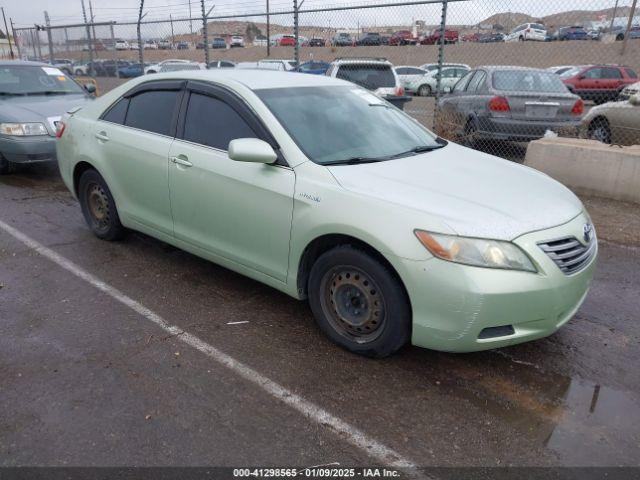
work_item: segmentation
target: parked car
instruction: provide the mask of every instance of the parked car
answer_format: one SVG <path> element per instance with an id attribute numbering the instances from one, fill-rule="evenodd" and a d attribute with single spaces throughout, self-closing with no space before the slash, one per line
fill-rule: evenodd
<path id="1" fill-rule="evenodd" d="M 640 145 L 640 94 L 636 93 L 624 101 L 610 102 L 594 107 L 585 115 L 582 124 L 581 132 L 582 136 L 609 144 L 624 145 Z"/>
<path id="2" fill-rule="evenodd" d="M 547 71 L 549 71 L 558 75 L 560 75 L 576 67 L 575 65 L 571 65 L 567 66 L 568 65 L 565 65 L 561 66 L 555 66 L 547 68 Z"/>
<path id="3" fill-rule="evenodd" d="M 560 76 L 562 80 L 569 89 L 585 100 L 591 100 L 598 104 L 617 99 L 620 92 L 628 85 L 638 82 L 638 77 L 635 71 L 629 67 L 616 65 L 590 65 L 592 66 L 579 67 L 566 71 Z"/>
<path id="4" fill-rule="evenodd" d="M 294 36 L 292 35 L 285 35 L 280 38 L 278 45 L 279 46 L 293 47 L 296 45 L 296 41 Z"/>
<path id="5" fill-rule="evenodd" d="M 267 47 L 268 43 L 268 38 L 264 35 L 258 35 L 254 38 L 253 42 L 253 45 L 259 47 Z"/>
<path id="6" fill-rule="evenodd" d="M 177 43 L 177 50 L 188 50 L 189 48 L 189 43 L 185 41 L 182 41 Z"/>
<path id="7" fill-rule="evenodd" d="M 433 71 L 438 69 L 438 63 L 427 63 L 422 65 L 418 68 L 420 68 L 427 71 Z M 469 70 L 470 66 L 466 64 L 458 63 L 443 63 L 443 68 L 446 67 L 458 67 L 463 68 Z"/>
<path id="8" fill-rule="evenodd" d="M 158 73 L 175 72 L 179 71 L 196 70 L 205 70 L 205 65 L 195 62 L 186 62 L 172 63 L 168 62 L 161 65 L 160 69 Z"/>
<path id="9" fill-rule="evenodd" d="M 484 34 L 482 34 L 478 32 L 474 32 L 474 33 L 464 35 L 460 38 L 462 42 L 478 42 L 483 35 Z"/>
<path id="10" fill-rule="evenodd" d="M 331 42 L 332 46 L 350 46 L 354 45 L 354 42 L 350 34 L 345 32 L 340 32 L 342 33 L 338 33 L 333 37 Z"/>
<path id="11" fill-rule="evenodd" d="M 584 300 L 595 268 L 598 246 L 591 222 L 583 204 L 569 189 L 537 171 L 442 140 L 396 108 L 381 108 L 387 104 L 362 88 L 328 77 L 234 70 L 218 76 L 208 72 L 179 72 L 156 81 L 143 78 L 131 80 L 127 88 L 108 92 L 91 106 L 67 115 L 57 144 L 62 180 L 78 201 L 89 229 L 101 240 L 121 239 L 127 229 L 138 230 L 273 287 L 297 299 L 308 299 L 319 328 L 334 342 L 350 351 L 374 357 L 388 356 L 410 341 L 417 346 L 454 352 L 494 349 L 551 335 L 572 318 Z M 177 107 L 184 91 L 188 101 Z"/>
<path id="12" fill-rule="evenodd" d="M 236 68 L 241 69 L 255 69 L 262 70 L 283 71 L 285 72 L 294 70 L 296 66 L 295 60 L 277 59 L 265 59 L 255 62 L 240 62 L 236 64 Z"/>
<path id="13" fill-rule="evenodd" d="M 158 44 L 156 41 L 152 40 L 147 40 L 143 45 L 143 49 L 157 50 L 158 48 Z"/>
<path id="14" fill-rule="evenodd" d="M 400 30 L 393 33 L 389 39 L 388 44 L 392 46 L 415 45 L 420 42 L 418 38 L 414 36 L 412 32 L 408 30 Z"/>
<path id="15" fill-rule="evenodd" d="M 72 70 L 74 75 L 77 76 L 85 76 L 89 74 L 89 62 L 75 62 L 72 66 Z"/>
<path id="16" fill-rule="evenodd" d="M 144 74 L 144 68 L 148 66 L 148 64 L 132 63 L 124 67 L 118 68 L 118 73 L 119 77 L 124 78 L 134 78 L 140 76 Z"/>
<path id="17" fill-rule="evenodd" d="M 419 67 L 411 66 L 400 66 L 395 66 L 394 70 L 398 78 L 401 85 L 405 90 L 406 93 L 417 93 L 408 89 L 411 83 L 417 79 L 423 77 L 430 72 Z"/>
<path id="18" fill-rule="evenodd" d="M 233 35 L 230 40 L 229 47 L 232 48 L 241 48 L 245 47 L 245 41 L 243 36 L 237 35 Z"/>
<path id="19" fill-rule="evenodd" d="M 477 41 L 480 43 L 497 43 L 504 42 L 505 35 L 501 33 L 488 33 L 490 34 L 485 34 L 481 35 Z"/>
<path id="20" fill-rule="evenodd" d="M 198 50 L 202 49 L 205 49 L 205 43 L 202 41 L 200 41 L 196 43 L 196 49 Z"/>
<path id="21" fill-rule="evenodd" d="M 405 77 L 406 81 L 402 82 L 406 92 L 413 93 L 419 96 L 431 96 L 437 91 L 438 75 L 438 69 L 430 71 L 420 70 L 425 73 L 422 75 L 412 75 Z M 449 92 L 459 80 L 465 76 L 469 72 L 470 68 L 460 67 L 443 67 L 441 73 L 440 92 Z M 398 72 L 398 67 L 395 72 Z"/>
<path id="22" fill-rule="evenodd" d="M 9 174 L 17 164 L 29 164 L 41 162 L 52 162 L 56 160 L 55 146 L 56 134 L 61 116 L 75 107 L 86 105 L 90 98 L 89 92 L 95 91 L 95 86 L 84 89 L 58 68 L 46 63 L 11 60 L 13 61 L 0 61 L 0 175 Z"/>
<path id="23" fill-rule="evenodd" d="M 401 84 L 399 79 L 396 74 L 391 63 L 386 58 L 352 57 L 339 57 L 332 62 L 325 75 L 345 80 L 352 82 L 370 91 L 401 109 L 404 108 L 405 103 L 411 101 L 411 97 L 405 95 L 404 89 Z"/>
<path id="24" fill-rule="evenodd" d="M 634 95 L 640 94 L 640 82 L 636 82 L 624 88 L 620 93 L 617 100 L 620 101 L 626 101 L 630 99 Z"/>
<path id="25" fill-rule="evenodd" d="M 367 32 L 355 42 L 355 45 L 360 46 L 378 46 L 382 45 L 382 40 L 380 34 L 376 32 Z"/>
<path id="26" fill-rule="evenodd" d="M 589 36 L 585 28 L 581 26 L 572 26 L 568 27 L 562 27 L 558 29 L 557 35 L 559 41 L 576 40 L 590 40 Z"/>
<path id="27" fill-rule="evenodd" d="M 168 40 L 160 40 L 158 43 L 158 49 L 163 50 L 169 50 L 173 49 L 173 47 L 172 43 Z"/>
<path id="28" fill-rule="evenodd" d="M 592 29 L 587 32 L 590 39 L 592 40 L 596 40 L 596 41 L 600 40 L 601 36 L 601 32 L 600 30 Z"/>
<path id="29" fill-rule="evenodd" d="M 547 30 L 544 25 L 536 23 L 524 23 L 514 28 L 504 39 L 505 42 L 518 41 L 545 41 L 547 34 Z"/>
<path id="30" fill-rule="evenodd" d="M 130 62 L 122 60 L 114 61 L 116 60 L 106 60 L 101 62 L 101 64 L 103 71 L 101 72 L 103 76 L 113 77 L 117 77 L 117 71 L 122 68 L 128 67 L 130 64 Z"/>
<path id="31" fill-rule="evenodd" d="M 434 45 L 440 43 L 440 29 L 435 29 L 428 35 L 422 38 L 419 44 L 426 45 Z M 444 40 L 444 44 L 450 44 L 457 43 L 459 39 L 459 31 L 450 29 L 445 29 Z"/>
<path id="32" fill-rule="evenodd" d="M 224 38 L 220 37 L 216 37 L 212 39 L 211 48 L 214 49 L 225 49 L 227 48 L 227 44 Z"/>
<path id="33" fill-rule="evenodd" d="M 217 61 L 212 61 L 208 64 L 209 68 L 233 68 L 237 65 L 233 62 L 228 60 L 215 60 Z"/>
<path id="34" fill-rule="evenodd" d="M 139 50 L 139 46 L 138 42 L 130 42 L 130 50 Z"/>
<path id="35" fill-rule="evenodd" d="M 116 39 L 114 45 L 116 50 L 120 51 L 123 50 L 129 50 L 131 47 L 129 43 L 125 40 L 121 39 Z"/>
<path id="36" fill-rule="evenodd" d="M 149 65 L 149 66 L 145 68 L 145 72 L 143 73 L 147 74 L 158 73 L 163 65 L 166 63 L 191 63 L 191 61 L 190 60 L 180 59 L 166 59 L 155 64 Z"/>
<path id="37" fill-rule="evenodd" d="M 322 61 L 315 61 L 311 61 L 305 62 L 300 65 L 293 70 L 294 71 L 302 73 L 321 75 L 324 75 L 330 66 L 330 64 L 326 62 Z"/>
<path id="38" fill-rule="evenodd" d="M 626 26 L 615 26 L 609 33 L 614 36 L 616 41 L 621 41 L 625 39 L 627 29 Z M 640 38 L 640 26 L 634 24 L 629 30 L 629 36 L 628 34 L 629 39 L 636 39 Z"/>
<path id="39" fill-rule="evenodd" d="M 442 118 L 448 128 L 465 143 L 471 146 L 489 140 L 527 141 L 542 137 L 547 130 L 556 131 L 566 128 L 578 128 L 584 109 L 584 102 L 576 95 L 569 92 L 558 76 L 545 70 L 521 67 L 494 66 L 496 67 L 480 67 L 471 71 L 455 85 L 451 93 L 441 99 L 439 105 Z"/>
<path id="40" fill-rule="evenodd" d="M 305 42 L 304 42 L 303 46 L 314 47 L 323 47 L 327 44 L 326 43 L 325 39 L 321 38 L 313 37 L 315 38 L 311 38 Z"/>

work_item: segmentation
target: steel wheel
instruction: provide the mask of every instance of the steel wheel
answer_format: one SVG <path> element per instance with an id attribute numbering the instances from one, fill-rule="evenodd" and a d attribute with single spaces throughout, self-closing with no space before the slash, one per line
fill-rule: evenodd
<path id="1" fill-rule="evenodd" d="M 109 200 L 107 194 L 101 185 L 94 183 L 89 183 L 87 190 L 87 204 L 91 219 L 95 229 L 98 231 L 105 231 L 109 228 L 111 220 L 111 214 L 109 206 Z"/>
<path id="2" fill-rule="evenodd" d="M 589 129 L 589 138 L 599 141 L 606 144 L 611 143 L 611 134 L 610 129 L 606 121 L 600 119 L 596 119 L 591 125 Z"/>
<path id="3" fill-rule="evenodd" d="M 321 296 L 322 307 L 331 326 L 341 335 L 358 343 L 367 343 L 377 339 L 384 329 L 386 316 L 384 299 L 378 286 L 370 277 L 360 269 L 350 266 L 337 266 L 326 272 L 321 281 Z"/>

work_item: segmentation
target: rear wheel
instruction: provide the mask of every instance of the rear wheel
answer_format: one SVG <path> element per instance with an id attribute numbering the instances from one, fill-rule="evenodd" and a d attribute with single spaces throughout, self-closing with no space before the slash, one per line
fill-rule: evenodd
<path id="1" fill-rule="evenodd" d="M 110 191 L 105 181 L 97 171 L 93 170 L 87 170 L 80 176 L 78 191 L 78 195 L 83 214 L 88 225 L 96 236 L 101 239 L 111 241 L 120 239 L 124 236 L 125 230 L 120 221 L 114 200 Z"/>
<path id="2" fill-rule="evenodd" d="M 520 42 L 524 42 L 525 40 L 524 36 L 520 36 L 519 39 Z"/>
<path id="3" fill-rule="evenodd" d="M 310 305 L 319 326 L 330 339 L 339 345 L 355 353 L 372 357 L 384 357 L 392 354 L 409 341 L 411 328 L 411 312 L 408 299 L 400 280 L 384 265 L 371 255 L 350 246 L 339 246 L 325 253 L 318 258 L 311 269 L 308 287 Z"/>
<path id="4" fill-rule="evenodd" d="M 421 85 L 418 90 L 418 95 L 421 96 L 425 97 L 427 96 L 431 96 L 432 92 L 432 90 L 430 86 L 428 85 Z"/>
<path id="5" fill-rule="evenodd" d="M 80 76 L 83 75 L 83 71 L 80 69 L 76 69 L 75 74 L 76 76 Z"/>
<path id="6" fill-rule="evenodd" d="M 611 132 L 609 124 L 607 120 L 603 118 L 595 118 L 590 124 L 588 128 L 588 138 L 599 141 L 606 144 L 611 144 Z"/>

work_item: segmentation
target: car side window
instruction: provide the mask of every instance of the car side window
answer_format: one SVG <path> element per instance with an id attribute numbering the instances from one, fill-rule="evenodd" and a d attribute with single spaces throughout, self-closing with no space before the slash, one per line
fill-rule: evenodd
<path id="1" fill-rule="evenodd" d="M 193 92 L 190 97 L 185 119 L 183 139 L 192 142 L 220 149 L 226 151 L 230 141 L 240 138 L 259 138 L 253 130 L 237 112 L 229 105 L 223 101 L 208 95 Z"/>
<path id="2" fill-rule="evenodd" d="M 469 84 L 467 88 L 467 92 L 472 93 L 473 93 L 480 89 L 484 85 L 484 81 L 486 77 L 486 75 L 484 71 L 478 71 Z"/>
<path id="3" fill-rule="evenodd" d="M 404 75 L 409 73 L 409 68 L 402 67 L 400 68 L 396 68 L 396 73 L 400 75 Z"/>
<path id="4" fill-rule="evenodd" d="M 170 135 L 172 122 L 173 120 L 179 91 L 153 90 L 155 91 L 144 91 L 132 97 L 131 97 L 126 117 L 125 125 L 131 127 L 140 129 L 164 135 Z"/>
<path id="5" fill-rule="evenodd" d="M 619 79 L 623 78 L 621 73 L 619 69 L 615 68 L 604 68 L 602 78 L 613 79 Z"/>
<path id="6" fill-rule="evenodd" d="M 127 111 L 129 104 L 129 98 L 122 98 L 113 105 L 102 115 L 101 119 L 108 122 L 124 125 Z"/>
<path id="7" fill-rule="evenodd" d="M 583 75 L 584 78 L 593 79 L 597 79 L 602 78 L 602 69 L 600 68 L 594 68 L 587 70 Z"/>
<path id="8" fill-rule="evenodd" d="M 473 76 L 475 72 L 476 71 L 469 71 L 462 79 L 457 82 L 453 89 L 453 92 L 460 92 L 464 91 L 469 82 Z"/>
<path id="9" fill-rule="evenodd" d="M 630 78 L 637 78 L 637 73 L 633 70 L 630 68 L 625 68 L 625 70 L 627 74 Z"/>

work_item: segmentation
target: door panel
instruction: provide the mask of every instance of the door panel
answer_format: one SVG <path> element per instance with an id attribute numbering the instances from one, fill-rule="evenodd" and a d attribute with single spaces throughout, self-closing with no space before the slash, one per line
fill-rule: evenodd
<path id="1" fill-rule="evenodd" d="M 295 175 L 292 169 L 276 166 L 232 161 L 225 151 L 180 140 L 175 140 L 168 157 L 182 160 L 176 163 L 170 162 L 169 173 L 170 196 L 176 237 L 180 239 L 285 282 L 287 273 Z M 187 162 L 192 166 L 187 166 L 182 163 Z"/>

